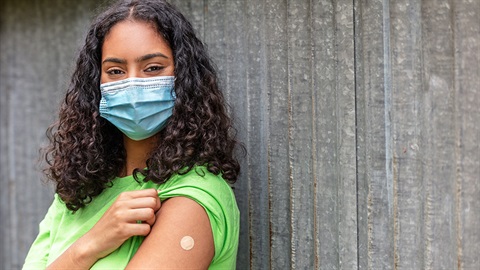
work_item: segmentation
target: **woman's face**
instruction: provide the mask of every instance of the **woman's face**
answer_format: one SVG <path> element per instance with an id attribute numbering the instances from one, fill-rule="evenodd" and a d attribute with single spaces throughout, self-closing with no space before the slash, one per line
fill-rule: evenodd
<path id="1" fill-rule="evenodd" d="M 158 33 L 152 25 L 145 22 L 141 22 L 126 20 L 115 24 L 106 36 L 102 48 L 101 83 L 116 81 L 133 77 L 142 78 L 161 76 L 174 76 L 174 63 L 171 49 L 165 40 Z"/>

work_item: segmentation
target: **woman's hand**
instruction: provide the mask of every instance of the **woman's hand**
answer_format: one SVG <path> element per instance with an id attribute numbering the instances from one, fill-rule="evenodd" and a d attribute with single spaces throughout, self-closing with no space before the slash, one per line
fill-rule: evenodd
<path id="1" fill-rule="evenodd" d="M 115 201 L 95 225 L 92 229 L 74 243 L 70 248 L 48 267 L 50 269 L 61 268 L 66 269 L 74 266 L 77 268 L 89 268 L 98 260 L 106 256 L 115 250 L 120 246 L 129 238 L 136 235 L 147 236 L 150 232 L 151 228 L 155 222 L 156 217 L 155 213 L 160 209 L 161 203 L 158 195 L 158 191 L 153 189 L 122 192 Z"/>
<path id="2" fill-rule="evenodd" d="M 155 223 L 156 213 L 160 208 L 161 204 L 158 194 L 158 191 L 154 189 L 140 190 L 121 193 L 116 200 L 95 225 L 84 237 L 90 240 L 93 254 L 97 256 L 97 260 L 106 256 L 115 250 L 129 238 L 136 235 L 140 235 L 145 236 L 149 234 L 151 227 Z"/>

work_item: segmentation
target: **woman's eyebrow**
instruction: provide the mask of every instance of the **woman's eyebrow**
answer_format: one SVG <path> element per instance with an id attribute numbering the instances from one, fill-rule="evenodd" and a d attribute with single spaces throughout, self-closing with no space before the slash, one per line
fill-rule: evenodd
<path id="1" fill-rule="evenodd" d="M 157 57 L 161 57 L 167 59 L 169 58 L 165 55 L 161 53 L 150 53 L 152 54 L 147 54 L 136 59 L 135 60 L 136 62 L 140 62 L 144 61 Z M 124 59 L 117 58 L 113 57 L 109 57 L 104 60 L 103 60 L 102 64 L 109 62 L 121 64 L 126 64 L 127 61 Z"/>
<path id="2" fill-rule="evenodd" d="M 138 58 L 134 61 L 139 62 L 140 62 L 151 59 L 151 58 L 160 57 L 168 59 L 169 58 L 165 55 L 161 53 L 150 53 L 152 54 L 147 54 Z"/>
<path id="3" fill-rule="evenodd" d="M 111 62 L 121 64 L 126 64 L 126 61 L 127 60 L 118 58 L 110 57 L 103 60 L 102 64 L 105 64 L 107 62 Z"/>

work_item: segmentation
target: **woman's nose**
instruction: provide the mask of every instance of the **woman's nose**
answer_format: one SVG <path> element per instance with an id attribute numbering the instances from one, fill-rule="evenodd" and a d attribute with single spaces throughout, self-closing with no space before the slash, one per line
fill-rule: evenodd
<path id="1" fill-rule="evenodd" d="M 137 78 L 141 76 L 139 71 L 138 71 L 135 69 L 130 69 L 132 70 L 128 70 L 127 76 L 129 77 L 127 78 Z"/>

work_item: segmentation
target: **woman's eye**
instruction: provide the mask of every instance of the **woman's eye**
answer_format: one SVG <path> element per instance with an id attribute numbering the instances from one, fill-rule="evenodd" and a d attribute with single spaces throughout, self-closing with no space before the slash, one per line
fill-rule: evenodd
<path id="1" fill-rule="evenodd" d="M 160 66 L 150 66 L 152 67 L 148 67 L 145 71 L 146 72 L 153 72 L 162 70 L 164 67 Z"/>
<path id="2" fill-rule="evenodd" d="M 123 73 L 121 70 L 117 69 L 110 69 L 112 70 L 108 70 L 106 73 L 110 75 L 119 75 Z"/>

